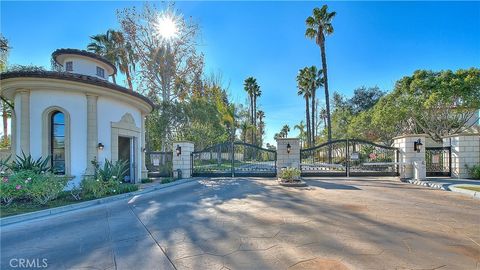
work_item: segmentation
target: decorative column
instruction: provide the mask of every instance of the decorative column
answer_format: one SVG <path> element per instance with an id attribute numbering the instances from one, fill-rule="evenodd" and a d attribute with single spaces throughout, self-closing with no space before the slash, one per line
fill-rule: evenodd
<path id="1" fill-rule="evenodd" d="M 142 162 L 141 169 L 141 178 L 143 179 L 148 178 L 148 171 L 146 167 L 145 151 L 146 147 L 145 138 L 145 131 L 146 133 L 145 127 L 145 123 L 146 117 L 143 113 L 141 116 L 141 164 Z"/>
<path id="2" fill-rule="evenodd" d="M 18 154 L 19 156 L 23 150 L 26 156 L 30 154 L 30 91 L 22 89 L 18 93 L 20 96 L 20 126 L 19 124 L 20 130 L 20 149 L 16 149 L 20 152 Z"/>
<path id="3" fill-rule="evenodd" d="M 399 159 L 400 160 L 396 161 L 400 163 L 399 167 L 400 169 L 400 178 L 414 178 L 414 176 L 417 180 L 426 179 L 426 171 L 423 169 L 425 165 L 425 150 L 426 134 L 413 134 L 411 135 L 405 135 L 393 138 L 394 142 L 394 147 L 399 148 Z M 422 144 L 424 144 L 420 147 L 420 151 L 418 152 L 414 149 L 414 145 L 419 139 Z M 414 167 L 417 166 L 419 174 L 417 175 L 414 174 Z"/>
<path id="4" fill-rule="evenodd" d="M 86 174 L 91 176 L 94 172 L 94 168 L 90 161 L 96 159 L 98 155 L 98 151 L 97 147 L 98 143 L 98 135 L 97 112 L 97 106 L 98 96 L 89 94 L 86 94 L 87 100 L 87 167 Z"/>
<path id="5" fill-rule="evenodd" d="M 443 146 L 446 147 L 451 146 L 451 176 L 457 178 L 466 178 L 470 177 L 468 171 L 468 167 L 473 167 L 471 166 L 480 164 L 480 133 L 472 133 L 470 134 L 457 134 L 448 136 L 443 138 Z"/>
<path id="6" fill-rule="evenodd" d="M 277 138 L 277 175 L 279 174 L 282 168 L 291 167 L 300 169 L 300 139 L 296 138 Z"/>
<path id="7" fill-rule="evenodd" d="M 173 167 L 173 172 L 175 177 L 177 170 L 181 170 L 182 178 L 190 178 L 192 174 L 192 169 L 191 165 L 192 159 L 191 154 L 194 150 L 194 144 L 191 142 L 184 141 L 182 142 L 173 142 L 173 161 L 172 159 Z"/>

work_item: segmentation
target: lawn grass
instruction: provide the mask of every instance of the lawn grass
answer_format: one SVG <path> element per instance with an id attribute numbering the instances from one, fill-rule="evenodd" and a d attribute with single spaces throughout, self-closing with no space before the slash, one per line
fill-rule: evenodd
<path id="1" fill-rule="evenodd" d="M 32 201 L 22 200 L 12 202 L 9 206 L 1 205 L 0 208 L 0 217 L 4 217 L 27 213 L 57 207 L 98 199 L 90 195 L 83 196 L 80 200 L 75 200 L 70 192 L 64 191 L 54 200 L 50 201 L 46 205 L 41 205 L 37 204 Z M 138 190 L 138 186 L 131 184 L 122 184 L 118 192 L 114 194 L 109 194 L 103 197 L 107 197 Z"/>
<path id="2" fill-rule="evenodd" d="M 479 192 L 480 192 L 480 186 L 457 186 L 457 188 L 465 189 L 474 191 Z"/>

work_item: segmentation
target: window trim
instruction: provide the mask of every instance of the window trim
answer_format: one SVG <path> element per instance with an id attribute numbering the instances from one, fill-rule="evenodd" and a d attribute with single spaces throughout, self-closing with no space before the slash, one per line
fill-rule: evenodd
<path id="1" fill-rule="evenodd" d="M 71 147 L 70 138 L 71 134 L 70 129 L 71 125 L 70 118 L 70 114 L 63 108 L 56 106 L 52 106 L 45 109 L 42 114 L 42 156 L 45 157 L 51 155 L 52 137 L 50 133 L 51 128 L 52 124 L 52 116 L 56 111 L 60 112 L 64 114 L 64 133 L 65 155 L 65 176 L 71 176 Z M 52 160 L 53 159 L 49 158 L 49 166 L 53 165 L 52 164 Z"/>
<path id="2" fill-rule="evenodd" d="M 52 167 L 53 168 L 54 161 L 60 161 L 64 163 L 64 168 L 63 172 L 57 174 L 60 175 L 65 175 L 66 173 L 66 162 L 65 135 L 65 115 L 63 112 L 59 111 L 53 111 L 50 115 L 50 128 L 49 132 L 50 142 L 50 156 Z M 55 148 L 54 146 L 54 142 L 55 138 L 61 138 L 59 137 L 63 137 L 64 141 L 64 145 L 63 148 Z M 63 149 L 63 159 L 61 160 L 54 160 L 54 151 L 59 149 Z M 59 136 L 54 134 L 56 125 L 63 126 L 64 131 L 63 132 L 63 136 Z M 62 114 L 64 119 L 62 124 L 58 124 L 54 122 L 54 119 L 57 114 Z"/>
<path id="3" fill-rule="evenodd" d="M 101 67 L 97 66 L 96 67 L 96 74 L 98 77 L 105 78 L 105 69 Z"/>
<path id="4" fill-rule="evenodd" d="M 73 71 L 73 61 L 67 61 L 65 64 L 65 69 L 67 72 L 72 71 Z M 69 64 L 71 65 L 69 70 Z"/>

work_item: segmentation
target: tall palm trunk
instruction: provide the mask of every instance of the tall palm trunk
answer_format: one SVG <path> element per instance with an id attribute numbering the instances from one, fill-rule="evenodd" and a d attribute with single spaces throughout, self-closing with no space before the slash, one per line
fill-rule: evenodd
<path id="1" fill-rule="evenodd" d="M 251 103 L 250 108 L 251 122 L 250 120 L 252 127 L 254 124 L 254 96 L 253 93 L 250 97 Z M 251 142 L 253 145 L 254 139 L 254 130 L 251 129 Z"/>
<path id="2" fill-rule="evenodd" d="M 126 77 L 129 87 L 130 90 L 133 91 L 132 79 L 128 67 L 126 69 Z"/>
<path id="3" fill-rule="evenodd" d="M 328 137 L 328 141 L 330 142 L 332 138 L 331 135 L 331 124 L 330 107 L 329 94 L 327 65 L 326 61 L 325 44 L 323 34 L 321 36 L 321 40 L 320 44 L 321 52 L 322 67 L 324 74 L 324 83 L 325 95 L 326 103 L 327 123 L 328 127 L 327 131 Z"/>
<path id="4" fill-rule="evenodd" d="M 312 89 L 312 98 L 311 102 L 312 106 L 312 111 L 311 120 L 312 118 L 311 125 L 311 136 L 312 146 L 315 146 L 315 133 L 316 128 L 315 121 L 315 95 L 316 89 Z"/>
<path id="5" fill-rule="evenodd" d="M 309 103 L 309 98 L 307 97 L 305 97 L 306 105 L 306 113 L 307 137 L 307 146 L 309 147 L 311 144 L 311 137 L 310 120 Z"/>
<path id="6" fill-rule="evenodd" d="M 321 51 L 322 67 L 324 74 L 324 80 L 325 95 L 326 103 L 327 123 L 328 127 L 327 132 L 328 142 L 331 142 L 332 139 L 331 128 L 330 103 L 329 100 L 328 78 L 328 77 L 325 48 L 325 39 L 323 34 L 323 28 L 318 30 L 322 30 L 322 31 L 318 33 L 322 33 L 320 36 L 320 47 Z M 330 144 L 329 146 L 328 157 L 329 163 L 332 163 L 332 149 Z"/>
<path id="7" fill-rule="evenodd" d="M 257 115 L 256 100 L 257 98 L 255 94 L 254 95 L 254 115 L 253 117 L 254 121 L 253 125 L 254 127 L 253 131 L 254 135 L 254 140 L 253 144 L 256 145 L 257 141 Z"/>
<path id="8" fill-rule="evenodd" d="M 6 105 L 7 107 L 7 105 L 4 101 L 2 105 L 3 111 L 3 115 L 2 113 L 3 121 L 3 135 L 4 133 L 3 139 L 5 143 L 8 139 L 8 115 Z"/>

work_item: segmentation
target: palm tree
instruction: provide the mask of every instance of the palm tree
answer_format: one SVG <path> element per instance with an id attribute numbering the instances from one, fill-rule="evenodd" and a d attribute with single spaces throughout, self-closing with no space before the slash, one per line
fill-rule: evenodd
<path id="1" fill-rule="evenodd" d="M 287 138 L 288 136 L 289 131 L 290 133 L 290 127 L 288 125 L 284 125 L 282 128 L 280 133 L 284 134 L 284 138 Z"/>
<path id="2" fill-rule="evenodd" d="M 261 96 L 261 93 L 260 86 L 255 82 L 253 89 L 253 110 L 254 108 L 253 117 L 254 121 L 253 126 L 254 124 L 255 129 L 258 129 L 257 122 L 257 117 L 258 119 L 257 112 L 257 98 Z M 254 139 L 255 139 L 254 144 L 258 143 L 257 142 L 257 139 L 255 134 Z"/>
<path id="3" fill-rule="evenodd" d="M 319 45 L 321 52 L 322 67 L 324 75 L 324 82 L 326 105 L 327 116 L 328 132 L 328 141 L 331 141 L 331 117 L 330 113 L 329 92 L 328 84 L 327 67 L 325 47 L 325 36 L 332 34 L 334 31 L 333 26 L 331 22 L 335 16 L 337 12 L 328 12 L 327 10 L 328 6 L 323 4 L 322 8 L 313 8 L 313 15 L 308 17 L 306 20 L 306 24 L 307 28 L 305 33 L 306 37 L 311 39 L 315 39 L 317 45 Z"/>
<path id="4" fill-rule="evenodd" d="M 306 127 L 304 122 L 303 119 L 300 123 L 294 126 L 294 129 L 298 129 L 299 131 L 299 137 L 302 143 L 302 147 L 303 147 L 305 142 L 306 136 L 305 129 Z"/>
<path id="5" fill-rule="evenodd" d="M 311 118 L 311 141 L 313 146 L 315 145 L 316 127 L 316 114 L 315 110 L 316 106 L 316 99 L 315 94 L 317 89 L 321 86 L 323 86 L 322 70 L 319 70 L 314 66 L 304 68 L 303 77 L 304 75 L 304 82 L 309 90 L 311 94 L 311 109 L 312 113 Z"/>
<path id="6" fill-rule="evenodd" d="M 259 121 L 258 128 L 258 132 L 260 144 L 258 145 L 261 146 L 263 145 L 263 137 L 265 130 L 265 124 L 263 120 L 265 118 L 265 114 L 264 111 L 260 110 L 257 113 L 257 117 Z"/>
<path id="7" fill-rule="evenodd" d="M 125 74 L 130 90 L 133 90 L 131 74 L 135 69 L 136 58 L 130 43 L 126 41 L 122 32 L 110 29 L 104 34 L 99 34 L 90 37 L 92 41 L 87 47 L 88 50 L 104 57 L 116 66 L 117 66 L 121 73 Z M 113 82 L 116 83 L 115 75 L 112 75 Z"/>
<path id="8" fill-rule="evenodd" d="M 241 122 L 240 127 L 242 138 L 242 140 L 245 144 L 246 142 L 246 138 L 247 132 L 253 128 L 253 126 L 249 123 L 247 121 L 243 121 L 244 122 Z"/>
<path id="9" fill-rule="evenodd" d="M 327 113 L 325 108 L 322 108 L 320 111 L 320 117 L 323 121 L 324 130 L 325 129 L 326 129 L 327 122 L 326 124 L 327 118 Z"/>
<path id="10" fill-rule="evenodd" d="M 255 110 L 254 108 L 256 104 L 256 96 L 261 94 L 260 90 L 255 78 L 251 77 L 248 77 L 244 82 L 244 89 L 247 93 L 249 97 L 250 106 L 249 110 L 250 118 L 250 123 L 254 126 L 256 126 L 255 123 L 256 122 L 255 117 L 255 113 L 254 115 Z M 251 135 L 252 141 L 252 145 L 254 142 L 254 135 L 253 131 Z"/>
<path id="11" fill-rule="evenodd" d="M 310 90 L 307 83 L 306 83 L 304 74 L 307 72 L 305 68 L 300 70 L 297 76 L 297 81 L 298 95 L 303 96 L 305 100 L 306 121 L 306 125 L 307 131 L 306 137 L 307 146 L 311 146 L 311 129 L 310 122 L 309 99 L 311 95 Z"/>

